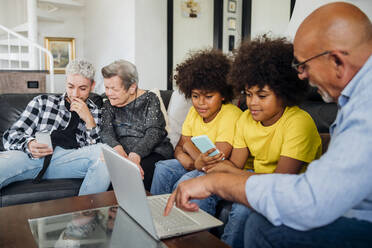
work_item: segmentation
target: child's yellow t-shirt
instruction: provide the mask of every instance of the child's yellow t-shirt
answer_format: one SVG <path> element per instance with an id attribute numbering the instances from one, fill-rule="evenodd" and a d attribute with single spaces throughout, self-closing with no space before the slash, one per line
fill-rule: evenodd
<path id="1" fill-rule="evenodd" d="M 222 104 L 221 109 L 212 121 L 205 123 L 202 118 L 197 112 L 193 106 L 190 109 L 183 124 L 182 129 L 182 135 L 187 136 L 193 136 L 206 135 L 210 138 L 213 143 L 220 142 L 227 142 L 232 145 L 233 143 L 236 122 L 239 118 L 242 112 L 236 105 L 230 104 Z"/>
<path id="2" fill-rule="evenodd" d="M 284 156 L 288 157 L 309 163 L 314 159 L 318 159 L 321 155 L 321 139 L 314 122 L 310 115 L 306 112 L 295 105 L 294 107 L 287 107 L 281 117 L 277 122 L 270 126 L 265 127 L 261 123 L 254 120 L 249 110 L 245 111 L 237 122 L 233 147 L 236 148 L 248 148 L 250 153 L 250 157 L 245 165 L 245 169 L 253 169 L 257 173 L 273 173 L 279 160 L 280 156 Z M 253 167 L 252 164 L 252 156 L 253 158 Z"/>

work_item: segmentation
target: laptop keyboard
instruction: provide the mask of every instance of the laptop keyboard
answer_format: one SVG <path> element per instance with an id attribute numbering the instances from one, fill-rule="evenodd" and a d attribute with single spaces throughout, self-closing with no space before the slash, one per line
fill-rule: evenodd
<path id="1" fill-rule="evenodd" d="M 198 223 L 187 216 L 181 212 L 174 208 L 172 210 L 168 216 L 163 216 L 165 205 L 166 207 L 167 200 L 168 199 L 164 198 L 158 197 L 160 198 L 152 198 L 149 200 L 149 204 L 156 228 L 159 228 L 156 226 L 160 226 L 165 230 L 169 231 L 172 230 L 179 230 L 189 226 L 198 225 Z"/>

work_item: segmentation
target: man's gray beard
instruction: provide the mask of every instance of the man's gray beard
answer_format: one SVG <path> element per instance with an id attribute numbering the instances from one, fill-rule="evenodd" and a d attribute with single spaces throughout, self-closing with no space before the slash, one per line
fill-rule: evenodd
<path id="1" fill-rule="evenodd" d="M 322 89 L 320 88 L 315 84 L 309 81 L 309 83 L 312 87 L 316 87 L 324 102 L 329 103 L 334 102 L 334 99 L 326 92 Z"/>
<path id="2" fill-rule="evenodd" d="M 322 90 L 319 89 L 320 93 L 321 96 L 324 102 L 329 103 L 334 102 L 333 98 L 326 92 Z"/>

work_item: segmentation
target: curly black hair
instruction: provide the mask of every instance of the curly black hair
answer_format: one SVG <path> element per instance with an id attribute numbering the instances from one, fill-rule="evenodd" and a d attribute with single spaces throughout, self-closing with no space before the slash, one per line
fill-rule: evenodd
<path id="1" fill-rule="evenodd" d="M 235 59 L 227 79 L 237 92 L 241 92 L 246 88 L 257 86 L 261 89 L 267 85 L 275 94 L 278 97 L 282 100 L 284 107 L 289 106 L 294 106 L 300 104 L 306 97 L 309 90 L 309 86 L 307 82 L 299 79 L 295 70 L 291 68 L 291 63 L 293 59 L 293 45 L 284 38 L 271 38 L 267 35 L 263 35 L 251 41 L 244 41 L 235 53 Z"/>
<path id="2" fill-rule="evenodd" d="M 207 92 L 219 92 L 224 99 L 223 103 L 230 102 L 234 96 L 233 86 L 227 83 L 227 75 L 231 66 L 231 62 L 229 58 L 219 50 L 213 49 L 204 49 L 206 50 L 201 50 L 191 53 L 187 59 L 176 67 L 176 74 L 174 77 L 177 85 L 186 98 L 191 98 L 192 90 L 196 89 Z"/>

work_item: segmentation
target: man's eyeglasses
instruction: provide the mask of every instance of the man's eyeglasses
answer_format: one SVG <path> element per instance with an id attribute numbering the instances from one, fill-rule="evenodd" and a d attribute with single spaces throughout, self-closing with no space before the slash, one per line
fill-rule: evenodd
<path id="1" fill-rule="evenodd" d="M 294 58 L 291 65 L 291 67 L 294 69 L 300 74 L 304 72 L 305 66 L 306 63 L 314 59 L 319 57 L 330 53 L 332 51 L 325 51 L 310 58 L 305 60 L 306 61 L 300 62 L 296 60 L 298 59 Z"/>

